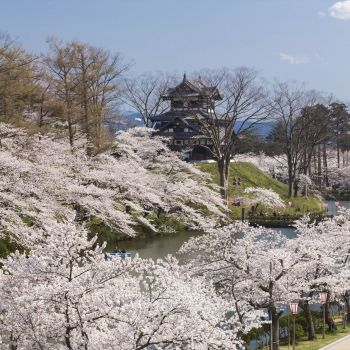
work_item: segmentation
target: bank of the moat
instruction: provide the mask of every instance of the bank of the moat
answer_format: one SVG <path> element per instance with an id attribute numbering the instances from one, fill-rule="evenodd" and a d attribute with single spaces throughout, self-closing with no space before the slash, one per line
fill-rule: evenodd
<path id="1" fill-rule="evenodd" d="M 277 210 L 260 206 L 255 214 L 257 216 L 271 217 L 272 220 L 277 220 L 279 216 L 283 222 L 290 217 L 290 222 L 306 213 L 314 215 L 324 215 L 323 199 L 317 195 L 310 195 L 306 197 L 300 194 L 296 197 L 288 198 L 288 186 L 265 173 L 251 163 L 245 162 L 231 162 L 228 181 L 228 189 L 230 214 L 233 219 L 241 219 L 242 208 L 246 206 L 246 215 L 249 216 L 249 208 L 244 201 L 244 190 L 249 187 L 270 189 L 278 194 L 285 204 L 286 208 Z M 197 165 L 201 170 L 210 174 L 215 184 L 219 184 L 219 176 L 216 163 L 210 163 L 208 164 L 201 164 Z M 243 198 L 243 202 L 239 200 Z"/>
<path id="2" fill-rule="evenodd" d="M 108 249 L 113 249 L 117 245 L 120 249 L 124 249 L 131 251 L 135 254 L 138 253 L 143 258 L 162 258 L 169 254 L 176 255 L 181 260 L 185 258 L 178 253 L 179 248 L 192 237 L 204 234 L 203 232 L 193 232 L 184 230 L 173 234 L 152 236 L 116 242 L 116 244 L 109 244 Z M 296 230 L 292 227 L 273 228 L 279 230 L 288 238 L 294 238 L 296 235 Z M 328 204 L 328 209 L 327 214 L 332 215 L 336 215 L 337 209 L 334 205 L 334 201 L 330 201 Z M 347 208 L 350 208 L 350 201 L 345 202 L 340 202 L 340 205 Z"/>

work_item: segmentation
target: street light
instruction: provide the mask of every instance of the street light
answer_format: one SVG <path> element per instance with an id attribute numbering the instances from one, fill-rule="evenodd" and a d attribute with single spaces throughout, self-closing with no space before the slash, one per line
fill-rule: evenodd
<path id="1" fill-rule="evenodd" d="M 327 303 L 328 293 L 326 292 L 321 292 L 320 295 L 321 303 L 323 306 L 323 335 L 322 337 L 324 340 L 325 336 L 325 304 Z"/>
<path id="2" fill-rule="evenodd" d="M 293 317 L 293 350 L 295 350 L 295 319 L 298 312 L 298 303 L 290 303 L 289 305 L 290 311 Z"/>

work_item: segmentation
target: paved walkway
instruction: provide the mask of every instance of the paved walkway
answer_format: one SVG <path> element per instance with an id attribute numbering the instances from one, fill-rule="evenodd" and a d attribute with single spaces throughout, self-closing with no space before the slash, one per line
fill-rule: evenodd
<path id="1" fill-rule="evenodd" d="M 350 336 L 346 336 L 346 337 L 340 339 L 318 350 L 350 350 Z"/>

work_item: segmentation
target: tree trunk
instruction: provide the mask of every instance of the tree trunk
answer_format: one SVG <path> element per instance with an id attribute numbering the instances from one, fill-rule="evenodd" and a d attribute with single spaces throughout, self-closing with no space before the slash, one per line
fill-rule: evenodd
<path id="1" fill-rule="evenodd" d="M 304 311 L 306 323 L 307 325 L 307 330 L 308 340 L 310 340 L 311 341 L 316 339 L 314 326 L 312 314 L 310 308 L 309 302 L 307 300 L 305 301 L 301 301 L 299 304 L 302 310 Z"/>
<path id="2" fill-rule="evenodd" d="M 346 318 L 348 324 L 350 321 L 350 306 L 349 297 L 349 293 L 347 290 L 344 296 L 345 305 L 346 309 Z"/>
<path id="3" fill-rule="evenodd" d="M 306 175 L 307 175 L 311 178 L 309 179 L 313 179 L 312 167 L 312 163 L 313 151 L 311 151 L 309 156 L 309 160 L 308 167 Z"/>
<path id="4" fill-rule="evenodd" d="M 293 183 L 292 179 L 288 179 L 288 198 L 291 198 L 292 197 L 293 187 Z"/>
<path id="5" fill-rule="evenodd" d="M 67 119 L 68 123 L 68 127 L 69 139 L 71 150 L 73 150 L 74 142 L 74 133 L 71 119 L 69 116 Z"/>
<path id="6" fill-rule="evenodd" d="M 272 334 L 272 350 L 279 350 L 279 323 L 280 313 L 278 312 L 277 311 L 275 306 L 273 305 L 269 308 L 271 320 L 272 322 L 271 326 Z"/>
<path id="7" fill-rule="evenodd" d="M 39 120 L 39 127 L 40 129 L 43 125 L 44 112 L 43 109 L 43 103 L 42 101 L 40 105 Z"/>
<path id="8" fill-rule="evenodd" d="M 12 332 L 11 331 L 10 338 L 10 350 L 17 350 L 17 339 L 15 338 L 14 337 Z"/>
<path id="9" fill-rule="evenodd" d="M 292 165 L 289 161 L 288 164 L 288 198 L 290 198 L 292 197 L 293 187 L 293 183 L 294 181 L 293 176 L 293 172 Z"/>
<path id="10" fill-rule="evenodd" d="M 69 87 L 67 73 L 65 73 L 64 77 L 64 81 L 65 101 L 65 111 L 64 109 L 65 114 L 65 118 L 68 124 L 69 140 L 71 148 L 71 152 L 73 150 L 74 140 L 74 133 L 72 119 L 72 107 L 70 95 L 69 93 L 70 89 Z"/>
<path id="11" fill-rule="evenodd" d="M 317 170 L 318 180 L 319 188 L 321 188 L 321 183 L 322 171 L 321 154 L 321 149 L 320 145 L 318 145 L 317 150 Z"/>
<path id="12" fill-rule="evenodd" d="M 315 182 L 318 187 L 319 184 L 317 174 L 317 166 L 316 153 L 316 149 L 313 154 L 314 171 L 314 173 L 316 176 L 316 180 Z"/>
<path id="13" fill-rule="evenodd" d="M 224 159 L 220 159 L 217 163 L 219 172 L 219 178 L 220 192 L 221 196 L 224 200 L 226 205 L 228 205 L 228 180 L 226 176 L 227 172 L 225 161 Z"/>
<path id="14" fill-rule="evenodd" d="M 226 190 L 225 201 L 228 209 L 229 201 L 229 197 L 228 199 L 229 191 L 229 182 L 230 158 L 230 153 L 226 158 L 224 163 L 225 171 L 225 178 L 226 182 L 225 187 Z"/>
<path id="15" fill-rule="evenodd" d="M 325 321 L 330 331 L 331 329 L 332 331 L 332 324 L 330 314 L 330 306 L 329 301 L 330 297 L 328 292 L 327 297 L 327 301 L 324 305 L 325 309 Z"/>
<path id="16" fill-rule="evenodd" d="M 297 197 L 298 195 L 298 188 L 299 190 L 298 185 L 295 181 L 294 184 L 294 197 Z"/>
<path id="17" fill-rule="evenodd" d="M 326 143 L 323 143 L 323 158 L 324 174 L 324 180 L 327 187 L 329 187 L 328 170 L 327 158 L 327 154 Z"/>
<path id="18" fill-rule="evenodd" d="M 337 165 L 339 169 L 340 167 L 340 147 L 339 140 L 337 140 Z"/>

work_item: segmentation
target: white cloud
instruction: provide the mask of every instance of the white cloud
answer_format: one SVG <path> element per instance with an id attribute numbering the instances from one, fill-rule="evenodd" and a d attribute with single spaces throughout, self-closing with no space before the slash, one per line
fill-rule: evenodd
<path id="1" fill-rule="evenodd" d="M 328 9 L 330 16 L 331 16 L 337 19 L 346 20 L 350 20 L 350 0 L 347 0 L 343 1 L 339 1 L 334 4 Z"/>
<path id="2" fill-rule="evenodd" d="M 286 61 L 290 64 L 295 65 L 307 64 L 310 63 L 310 58 L 306 55 L 292 55 L 285 53 L 282 52 L 278 54 L 281 60 Z"/>

